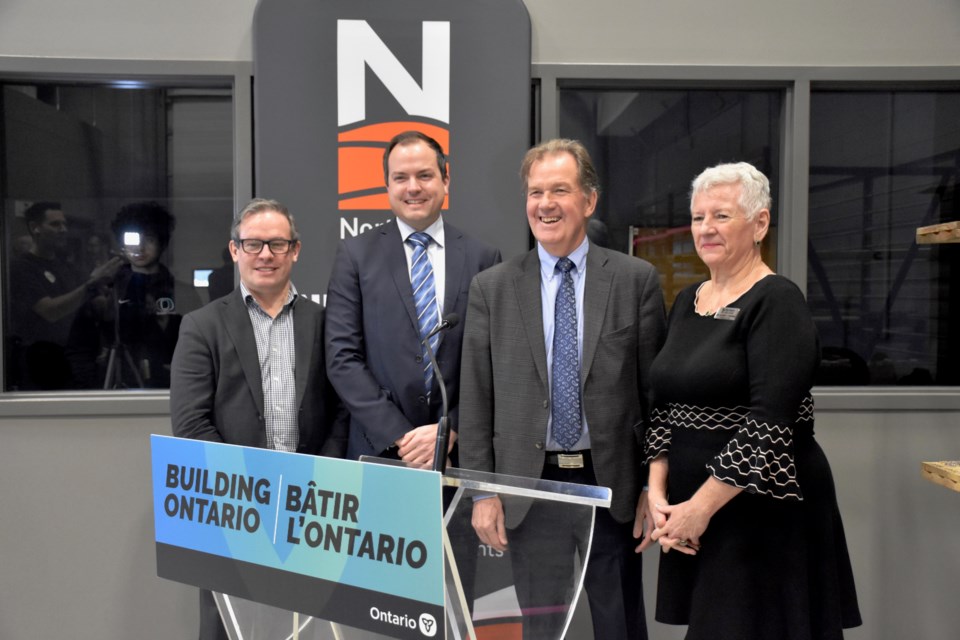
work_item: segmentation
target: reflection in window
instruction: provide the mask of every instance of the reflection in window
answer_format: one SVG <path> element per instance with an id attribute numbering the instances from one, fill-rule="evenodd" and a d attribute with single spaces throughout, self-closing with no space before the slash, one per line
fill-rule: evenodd
<path id="1" fill-rule="evenodd" d="M 590 151 L 602 180 L 602 191 L 591 233 L 609 243 L 610 248 L 636 255 L 653 263 L 660 271 L 668 306 L 683 288 L 709 276 L 694 250 L 690 229 L 689 184 L 704 168 L 723 162 L 748 161 L 769 177 L 775 198 L 779 190 L 782 91 L 776 90 L 609 90 L 568 88 L 560 91 L 560 136 L 581 140 Z M 764 260 L 775 267 L 777 215 L 775 201 L 771 229 L 764 246 Z"/>
<path id="2" fill-rule="evenodd" d="M 29 390 L 123 388 L 166 388 L 169 384 L 169 364 L 182 315 L 210 300 L 211 275 L 195 281 L 195 273 L 233 272 L 221 257 L 233 207 L 232 100 L 230 88 L 114 88 L 109 86 L 0 83 L 0 194 L 3 204 L 3 265 L 4 390 Z"/>
<path id="3" fill-rule="evenodd" d="M 818 380 L 819 384 L 902 385 L 960 384 L 960 334 L 950 328 L 950 318 L 960 316 L 960 245 L 917 245 L 916 228 L 958 219 L 957 177 L 960 164 L 960 91 L 814 91 L 811 100 L 810 190 L 809 199 L 808 299 L 820 332 L 824 356 Z"/>

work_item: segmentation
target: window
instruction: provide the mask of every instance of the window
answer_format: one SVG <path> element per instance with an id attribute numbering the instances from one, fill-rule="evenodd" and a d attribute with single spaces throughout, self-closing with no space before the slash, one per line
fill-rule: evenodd
<path id="1" fill-rule="evenodd" d="M 601 198 L 594 216 L 600 223 L 593 227 L 596 239 L 614 249 L 636 255 L 653 263 L 660 273 L 668 306 L 682 289 L 709 276 L 696 254 L 690 233 L 689 188 L 694 177 L 707 167 L 723 162 L 748 161 L 769 177 L 774 200 L 771 231 L 764 245 L 764 259 L 776 266 L 777 193 L 780 177 L 781 116 L 783 97 L 782 90 L 561 88 L 559 92 L 560 116 L 560 136 L 580 139 L 590 151 L 602 181 Z"/>
<path id="2" fill-rule="evenodd" d="M 763 247 L 765 261 L 804 289 L 821 338 L 822 360 L 816 381 L 821 399 L 834 408 L 903 407 L 900 397 L 923 402 L 924 408 L 955 408 L 960 375 L 960 338 L 950 324 L 960 313 L 960 244 L 916 244 L 917 228 L 960 220 L 960 84 L 957 67 L 901 68 L 845 68 L 534 64 L 538 92 L 541 140 L 559 136 L 581 139 L 592 153 L 604 186 L 595 217 L 603 223 L 610 247 L 649 259 L 660 271 L 668 306 L 679 290 L 707 276 L 693 248 L 688 231 L 688 190 L 691 179 L 703 168 L 720 162 L 746 160 L 770 177 L 773 200 L 772 226 Z M 887 387 L 884 392 L 852 387 Z"/>
<path id="3" fill-rule="evenodd" d="M 917 245 L 916 228 L 960 219 L 957 176 L 960 169 L 960 91 L 889 90 L 816 90 L 811 93 L 808 274 L 806 291 L 822 339 L 823 357 L 818 383 L 836 385 L 960 385 L 960 338 L 949 319 L 960 317 L 960 251 L 957 245 Z"/>
<path id="4" fill-rule="evenodd" d="M 42 83 L 17 80 L 0 83 L 0 194 L 3 204 L 3 279 L 4 389 L 10 391 L 168 387 L 169 365 L 182 315 L 221 293 L 220 282 L 232 288 L 233 266 L 224 252 L 234 204 L 233 99 L 230 84 L 209 86 L 126 83 Z"/>

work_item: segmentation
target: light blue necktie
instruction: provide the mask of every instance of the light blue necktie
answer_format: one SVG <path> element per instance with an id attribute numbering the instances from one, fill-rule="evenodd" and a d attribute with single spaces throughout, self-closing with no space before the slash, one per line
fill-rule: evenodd
<path id="1" fill-rule="evenodd" d="M 421 342 L 439 323 L 440 319 L 437 303 L 433 270 L 427 253 L 427 249 L 432 239 L 426 232 L 415 232 L 409 236 L 407 240 L 413 247 L 411 274 L 411 281 L 418 320 L 418 324 Z M 434 375 L 433 369 L 425 347 L 421 344 L 421 349 L 423 356 L 423 374 L 426 393 L 430 393 Z M 439 341 L 439 334 L 433 336 L 428 343 L 435 354 Z"/>
<path id="2" fill-rule="evenodd" d="M 570 451 L 580 438 L 582 429 L 581 420 L 580 381 L 575 290 L 571 274 L 574 264 L 569 258 L 561 258 L 555 267 L 561 272 L 561 283 L 556 300 L 553 341 L 552 374 L 552 431 L 554 440 L 565 450 Z"/>

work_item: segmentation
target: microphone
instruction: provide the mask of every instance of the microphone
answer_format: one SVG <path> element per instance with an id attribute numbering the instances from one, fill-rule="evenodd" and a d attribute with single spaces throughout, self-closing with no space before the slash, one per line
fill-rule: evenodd
<path id="1" fill-rule="evenodd" d="M 443 317 L 440 323 L 421 341 L 425 348 L 431 363 L 441 393 L 442 403 L 442 416 L 438 422 L 433 469 L 442 473 L 447 459 L 447 444 L 449 440 L 449 433 L 450 427 L 448 415 L 448 400 L 444 381 L 434 353 L 430 343 L 431 338 L 441 332 L 452 328 L 458 325 L 460 319 L 457 313 L 449 313 Z"/>
<path id="2" fill-rule="evenodd" d="M 456 327 L 459 323 L 460 319 L 458 313 L 449 313 L 443 317 L 441 321 L 424 339 L 424 341 L 428 341 L 432 337 L 441 332 Z"/>

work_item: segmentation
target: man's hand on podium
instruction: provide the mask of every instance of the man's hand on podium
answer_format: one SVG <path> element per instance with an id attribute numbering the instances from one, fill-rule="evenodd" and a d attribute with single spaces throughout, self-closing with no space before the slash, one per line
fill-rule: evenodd
<path id="1" fill-rule="evenodd" d="M 417 427 L 409 431 L 395 443 L 398 445 L 398 454 L 402 460 L 411 466 L 423 469 L 431 469 L 433 465 L 434 450 L 438 425 L 434 423 Z"/>

